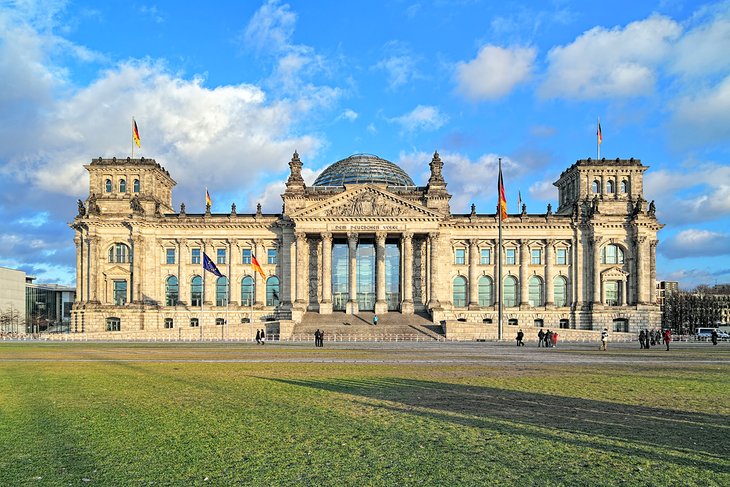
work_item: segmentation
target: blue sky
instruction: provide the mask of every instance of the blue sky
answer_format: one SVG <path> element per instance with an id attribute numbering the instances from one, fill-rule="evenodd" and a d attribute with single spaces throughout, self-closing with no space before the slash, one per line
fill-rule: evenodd
<path id="1" fill-rule="evenodd" d="M 556 206 L 557 193 L 552 183 L 575 160 L 596 156 L 596 119 L 600 116 L 604 140 L 601 157 L 640 158 L 646 166 L 645 199 L 656 201 L 658 219 L 664 223 L 657 255 L 658 278 L 680 281 L 683 287 L 730 282 L 730 55 L 730 2 L 589 2 L 579 1 L 499 2 L 471 0 L 356 2 L 298 0 L 292 1 L 186 2 L 11 2 L 0 0 L 0 219 L 0 266 L 23 269 L 43 282 L 74 283 L 73 233 L 67 226 L 76 213 L 76 199 L 88 196 L 88 178 L 82 166 L 95 157 L 128 157 L 131 148 L 130 119 L 136 117 L 143 145 L 135 154 L 157 159 L 176 180 L 174 206 L 184 202 L 189 212 L 203 211 L 205 186 L 211 192 L 214 212 L 228 212 L 235 201 L 239 213 L 253 212 L 258 201 L 268 212 L 278 212 L 292 152 L 299 151 L 309 184 L 329 164 L 356 152 L 373 153 L 401 165 L 418 184 L 425 184 L 432 151 L 441 153 L 454 213 L 467 212 L 472 202 L 481 213 L 494 212 L 497 157 L 503 158 L 509 209 L 516 213 L 518 190 L 530 212 L 544 212 L 548 202 Z"/>

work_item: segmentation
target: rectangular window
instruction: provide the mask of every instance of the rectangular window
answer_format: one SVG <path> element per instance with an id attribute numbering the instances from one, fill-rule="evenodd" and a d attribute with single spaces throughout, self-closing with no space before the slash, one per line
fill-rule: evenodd
<path id="1" fill-rule="evenodd" d="M 215 320 L 215 324 L 219 326 L 225 325 L 225 319 L 223 318 L 216 318 Z"/>
<path id="2" fill-rule="evenodd" d="M 197 318 L 191 318 L 190 321 L 190 326 L 193 327 L 199 327 L 199 319 Z"/>
<path id="3" fill-rule="evenodd" d="M 191 249 L 191 263 L 194 264 L 200 264 L 201 262 L 201 249 L 199 248 L 195 248 Z"/>
<path id="4" fill-rule="evenodd" d="M 617 281 L 608 281 L 604 283 L 605 287 L 605 304 L 608 306 L 620 306 L 620 283 Z"/>
<path id="5" fill-rule="evenodd" d="M 251 257 L 252 253 L 251 249 L 243 249 L 242 252 L 242 264 L 251 264 Z"/>
<path id="6" fill-rule="evenodd" d="M 226 264 L 226 249 L 217 249 L 217 258 L 216 263 L 219 264 Z"/>
<path id="7" fill-rule="evenodd" d="M 114 305 L 121 306 L 126 304 L 127 300 L 127 280 L 113 280 L 113 297 Z"/>
<path id="8" fill-rule="evenodd" d="M 507 249 L 505 250 L 506 254 L 506 264 L 509 265 L 515 265 L 516 263 L 516 250 L 514 249 Z"/>
<path id="9" fill-rule="evenodd" d="M 531 264 L 534 265 L 540 265 L 541 263 L 541 249 L 532 249 L 531 252 Z"/>
<path id="10" fill-rule="evenodd" d="M 481 249 L 481 253 L 480 260 L 481 265 L 487 265 L 491 264 L 491 253 L 490 249 Z"/>
<path id="11" fill-rule="evenodd" d="M 465 249 L 461 248 L 457 248 L 456 250 L 455 248 L 455 264 L 458 265 L 464 265 L 465 263 Z"/>
<path id="12" fill-rule="evenodd" d="M 277 264 L 277 250 L 275 249 L 268 249 L 267 254 L 267 263 L 270 264 Z"/>
<path id="13" fill-rule="evenodd" d="M 164 321 L 164 328 L 168 329 L 172 329 L 174 327 L 174 323 L 172 318 L 165 318 Z"/>
<path id="14" fill-rule="evenodd" d="M 175 249 L 173 248 L 170 248 L 166 249 L 166 264 L 175 264 Z"/>
<path id="15" fill-rule="evenodd" d="M 106 330 L 109 331 L 121 331 L 121 321 L 119 318 L 113 317 L 115 318 L 107 318 L 106 325 Z"/>
<path id="16" fill-rule="evenodd" d="M 556 261 L 557 265 L 566 265 L 567 263 L 567 250 L 563 248 L 560 248 L 556 250 Z"/>

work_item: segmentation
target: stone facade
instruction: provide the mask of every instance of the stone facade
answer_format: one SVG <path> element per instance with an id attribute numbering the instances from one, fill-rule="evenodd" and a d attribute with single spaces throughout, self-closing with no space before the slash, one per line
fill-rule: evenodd
<path id="1" fill-rule="evenodd" d="M 337 186 L 306 185 L 301 176 L 302 163 L 296 152 L 291 160 L 282 214 L 238 213 L 234 204 L 227 214 L 192 214 L 172 209 L 173 178 L 152 159 L 98 159 L 85 166 L 90 175 L 90 196 L 79 204 L 79 214 L 72 223 L 77 251 L 77 284 L 71 331 L 79 333 L 126 331 L 136 335 L 178 328 L 188 336 L 251 336 L 266 324 L 280 334 L 290 333 L 307 313 L 357 313 L 363 311 L 428 314 L 434 322 L 497 324 L 498 297 L 503 295 L 504 325 L 589 330 L 636 331 L 661 325 L 655 290 L 657 231 L 663 226 L 656 221 L 654 203 L 647 204 L 642 195 L 644 165 L 638 160 L 580 160 L 563 172 L 555 183 L 559 191 L 559 207 L 540 213 L 513 214 L 503 222 L 502 293 L 498 288 L 498 216 L 492 213 L 451 214 L 441 158 L 435 153 L 430 165 L 431 173 L 427 186 L 401 186 L 374 182 Z M 211 257 L 230 284 L 201 269 L 203 253 Z M 260 263 L 265 279 L 250 265 L 252 255 Z M 286 321 L 286 331 L 277 325 Z"/>

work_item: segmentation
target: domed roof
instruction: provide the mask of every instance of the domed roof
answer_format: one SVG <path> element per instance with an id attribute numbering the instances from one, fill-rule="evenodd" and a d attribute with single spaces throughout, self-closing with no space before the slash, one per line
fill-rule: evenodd
<path id="1" fill-rule="evenodd" d="M 385 184 L 391 186 L 416 186 L 411 178 L 396 164 L 371 154 L 354 154 L 331 165 L 324 170 L 314 182 L 313 186 L 338 186 L 369 183 L 378 184 Z"/>

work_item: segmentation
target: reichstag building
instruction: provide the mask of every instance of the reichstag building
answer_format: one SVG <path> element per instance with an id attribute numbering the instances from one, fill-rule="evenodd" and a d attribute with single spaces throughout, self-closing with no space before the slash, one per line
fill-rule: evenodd
<path id="1" fill-rule="evenodd" d="M 505 325 L 590 330 L 634 331 L 661 325 L 655 294 L 657 231 L 663 226 L 656 221 L 654 204 L 643 199 L 643 173 L 649 168 L 636 159 L 580 160 L 566 169 L 554 183 L 560 193 L 556 210 L 549 204 L 542 212 L 511 214 L 503 224 L 503 292 L 498 296 L 498 228 L 496 182 L 492 212 L 451 213 L 449 194 L 442 170 L 445 163 L 436 152 L 430 163 L 430 178 L 425 186 L 419 186 L 397 165 L 374 155 L 356 154 L 328 166 L 311 186 L 306 185 L 301 174 L 303 164 L 296 152 L 291 159 L 281 213 L 239 212 L 234 203 L 228 213 L 187 213 L 184 204 L 173 209 L 174 178 L 159 163 L 149 159 L 95 159 L 85 166 L 90 175 L 89 196 L 78 204 L 78 215 L 70 225 L 75 231 L 77 282 L 71 329 L 77 333 L 126 333 L 132 337 L 165 333 L 181 336 L 249 336 L 265 323 L 283 336 L 291 335 L 306 316 L 363 313 L 421 315 L 436 324 L 456 322 L 486 328 L 497 327 L 498 300 L 502 300 Z M 202 270 L 204 253 L 216 264 L 221 276 Z M 251 261 L 255 258 L 264 273 L 257 273 Z"/>

